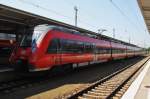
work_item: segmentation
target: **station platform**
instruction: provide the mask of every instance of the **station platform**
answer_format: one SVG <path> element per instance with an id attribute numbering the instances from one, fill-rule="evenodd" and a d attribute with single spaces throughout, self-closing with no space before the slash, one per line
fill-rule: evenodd
<path id="1" fill-rule="evenodd" d="M 131 85 L 122 97 L 121 99 L 150 99 L 150 59 L 145 65 L 144 69 L 142 71 Z"/>
<path id="2" fill-rule="evenodd" d="M 0 57 L 0 73 L 3 72 L 9 71 L 13 71 L 13 69 L 10 64 L 9 62 L 9 58 L 7 57 Z"/>
<path id="3" fill-rule="evenodd" d="M 11 63 L 6 62 L 8 63 L 4 62 L 6 63 L 2 62 L 4 63 L 0 62 L 0 74 L 2 72 L 13 71 L 13 69 L 11 65 L 9 64 Z M 0 60 L 0 61 L 4 61 L 2 60 Z"/>
<path id="4" fill-rule="evenodd" d="M 13 71 L 13 70 L 14 69 L 9 66 L 4 65 L 0 65 L 0 74 L 2 72 Z"/>

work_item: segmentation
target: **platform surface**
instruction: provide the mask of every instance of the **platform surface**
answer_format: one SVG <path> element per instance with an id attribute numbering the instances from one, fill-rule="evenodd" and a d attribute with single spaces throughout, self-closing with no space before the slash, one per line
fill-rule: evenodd
<path id="1" fill-rule="evenodd" d="M 150 59 L 145 65 L 144 69 L 142 71 L 131 85 L 122 97 L 121 99 L 150 99 Z"/>
<path id="2" fill-rule="evenodd" d="M 0 64 L 0 74 L 2 72 L 13 71 L 13 68 L 9 65 Z"/>
<path id="3" fill-rule="evenodd" d="M 141 83 L 139 88 L 135 96 L 135 99 L 150 99 L 150 60 L 149 59 L 149 64 L 146 65 L 149 65 L 149 67 L 145 76 L 144 75 L 144 79 L 142 81 L 142 83 Z"/>

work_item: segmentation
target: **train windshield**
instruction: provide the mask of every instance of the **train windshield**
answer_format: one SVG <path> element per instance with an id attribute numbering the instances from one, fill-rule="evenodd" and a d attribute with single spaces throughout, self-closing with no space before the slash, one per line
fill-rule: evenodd
<path id="1" fill-rule="evenodd" d="M 27 34 L 23 36 L 20 46 L 23 47 L 32 47 L 32 49 L 36 49 L 36 46 L 37 48 L 43 38 L 46 34 L 49 29 L 50 29 L 48 25 L 38 25 L 36 26 L 35 27 L 28 30 L 27 31 L 28 33 Z"/>
<path id="2" fill-rule="evenodd" d="M 45 25 L 39 25 L 34 28 L 34 31 L 32 37 L 32 45 L 31 43 L 32 52 L 36 52 L 35 51 L 39 46 L 41 42 L 47 33 L 50 29 L 48 25 L 44 24 Z"/>
<path id="3" fill-rule="evenodd" d="M 22 47 L 31 47 L 32 35 L 31 34 L 29 35 L 24 35 L 20 45 Z"/>
<path id="4" fill-rule="evenodd" d="M 49 25 L 43 24 L 45 25 L 39 25 L 34 28 L 34 30 L 32 38 L 32 43 L 33 41 L 37 43 L 37 46 L 39 44 L 49 30 L 50 30 Z"/>

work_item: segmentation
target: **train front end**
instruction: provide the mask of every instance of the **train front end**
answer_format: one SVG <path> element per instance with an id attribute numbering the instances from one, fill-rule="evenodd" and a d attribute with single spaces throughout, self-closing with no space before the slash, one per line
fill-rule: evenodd
<path id="1" fill-rule="evenodd" d="M 31 52 L 31 37 L 32 39 L 31 35 L 27 35 L 27 34 L 23 36 L 22 39 L 21 43 L 16 45 L 16 46 L 13 51 L 10 58 L 9 59 L 9 60 L 13 67 L 16 71 L 28 71 L 28 66 L 27 68 L 28 60 L 29 56 L 30 58 Z"/>
<path id="2" fill-rule="evenodd" d="M 35 27 L 33 33 L 24 35 L 22 40 L 20 44 L 17 46 L 16 47 L 13 52 L 10 58 L 10 62 L 14 65 L 12 65 L 16 71 L 23 72 L 21 71 L 29 72 L 38 71 L 42 71 L 40 70 L 42 69 L 38 68 L 41 63 L 38 62 L 39 58 L 42 57 L 43 53 L 44 54 L 43 50 L 44 51 L 43 47 L 46 45 L 41 44 L 42 41 L 49 29 L 43 25 L 39 25 Z"/>

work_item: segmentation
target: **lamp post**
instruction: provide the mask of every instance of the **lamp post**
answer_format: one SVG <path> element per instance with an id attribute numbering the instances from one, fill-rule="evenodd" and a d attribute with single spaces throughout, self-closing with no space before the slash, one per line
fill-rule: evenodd
<path id="1" fill-rule="evenodd" d="M 115 28 L 113 28 L 113 37 L 115 40 Z"/>
<path id="2" fill-rule="evenodd" d="M 74 7 L 75 13 L 75 25 L 77 28 L 77 16 L 78 12 L 77 14 L 78 10 L 77 6 Z"/>

